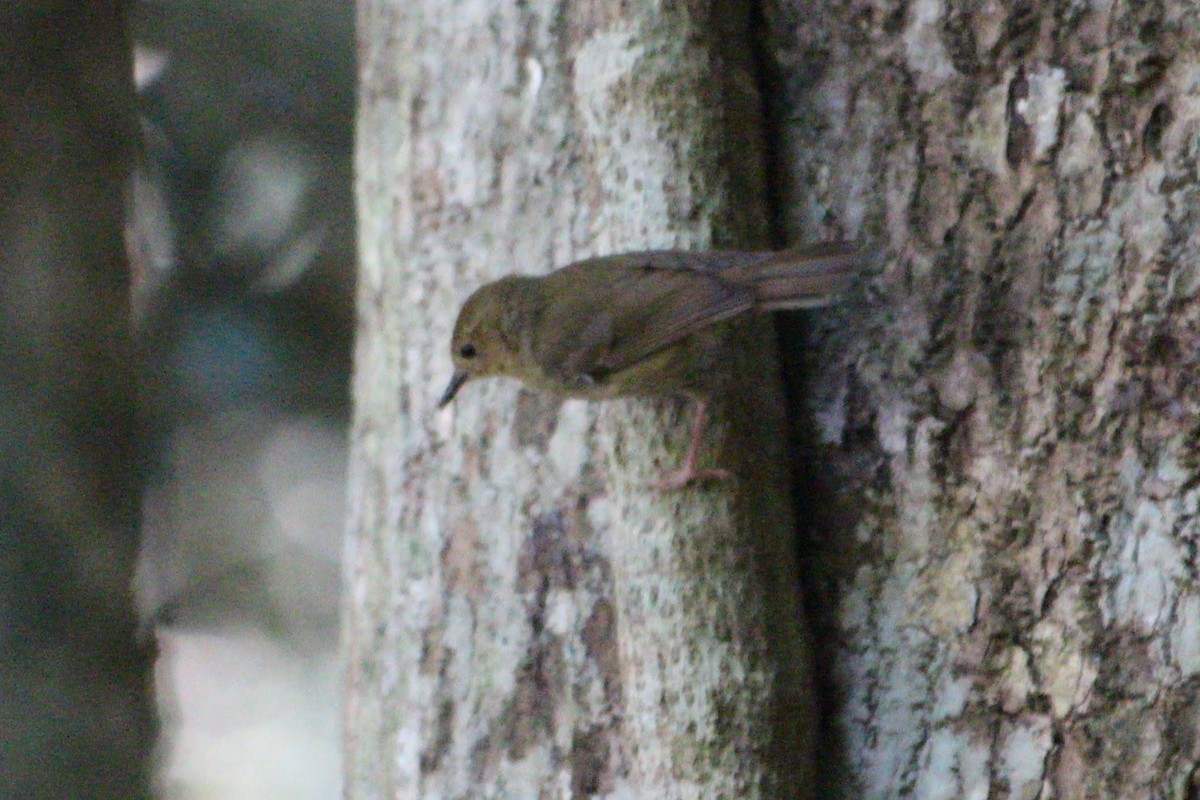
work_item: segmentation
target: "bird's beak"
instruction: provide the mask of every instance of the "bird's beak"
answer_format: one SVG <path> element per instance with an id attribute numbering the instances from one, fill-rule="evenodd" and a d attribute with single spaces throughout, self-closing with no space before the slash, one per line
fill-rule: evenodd
<path id="1" fill-rule="evenodd" d="M 460 389 L 467 380 L 469 376 L 464 372 L 455 372 L 448 385 L 444 393 L 438 403 L 438 408 L 441 409 L 448 405 L 454 398 Z"/>

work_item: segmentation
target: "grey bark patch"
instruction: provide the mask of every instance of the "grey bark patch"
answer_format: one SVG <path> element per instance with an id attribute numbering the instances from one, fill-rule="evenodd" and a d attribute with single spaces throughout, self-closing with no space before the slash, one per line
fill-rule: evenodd
<path id="1" fill-rule="evenodd" d="M 589 731 L 577 731 L 573 740 L 569 757 L 571 769 L 571 795 L 573 800 L 592 797 L 610 792 L 614 785 L 611 763 L 609 732 L 605 730 L 591 730 Z"/>
<path id="2" fill-rule="evenodd" d="M 479 574 L 479 560 L 482 548 L 477 525 L 470 520 L 462 519 L 449 526 L 448 531 L 441 555 L 441 566 L 445 577 L 447 593 L 459 593 L 474 603 L 480 602 L 483 589 L 483 583 Z"/>
<path id="3" fill-rule="evenodd" d="M 553 731 L 553 719 L 555 711 L 561 704 L 566 672 L 562 650 L 563 644 L 559 638 L 540 630 L 519 675 L 510 703 L 499 719 L 500 731 L 499 741 L 509 759 L 520 760 L 532 749 L 550 739 Z M 535 630 L 542 628 L 541 624 L 535 624 Z"/>
<path id="4" fill-rule="evenodd" d="M 437 770 L 449 749 L 452 738 L 454 715 L 454 704 L 448 699 L 444 699 L 439 708 L 434 732 L 421 754 L 420 769 L 423 774 L 428 774 Z"/>
<path id="5" fill-rule="evenodd" d="M 528 447 L 532 447 L 543 453 L 548 449 L 549 442 L 557 427 L 558 419 L 558 411 L 562 403 L 560 399 L 548 394 L 523 390 L 518 395 L 516 407 L 513 419 L 514 435 L 518 444 Z"/>
<path id="6" fill-rule="evenodd" d="M 589 657 L 594 663 L 600 674 L 603 683 L 605 699 L 612 713 L 619 714 L 623 706 L 621 677 L 616 635 L 615 609 L 609 600 L 602 598 L 597 601 L 582 629 L 581 635 Z"/>
<path id="7" fill-rule="evenodd" d="M 525 541 L 518 565 L 518 586 L 522 592 L 534 592 L 536 597 L 531 613 L 543 611 L 546 593 L 552 588 L 573 589 L 576 583 L 577 563 L 579 554 L 568 539 L 564 520 L 566 516 L 560 509 L 535 519 L 532 533 Z"/>

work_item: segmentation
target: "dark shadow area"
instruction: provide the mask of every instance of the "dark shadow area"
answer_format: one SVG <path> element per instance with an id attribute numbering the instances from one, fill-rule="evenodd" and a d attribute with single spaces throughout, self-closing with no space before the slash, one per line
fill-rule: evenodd
<path id="1" fill-rule="evenodd" d="M 818 443 L 806 400 L 811 384 L 812 367 L 806 359 L 805 346 L 808 335 L 808 321 L 800 314 L 779 314 L 776 319 L 788 412 L 788 449 L 793 501 L 797 521 L 796 546 L 805 615 L 810 631 L 813 653 L 813 677 L 819 721 L 816 758 L 818 782 L 814 797 L 844 797 L 841 781 L 848 773 L 846 743 L 836 722 L 844 699 L 836 673 L 837 639 L 836 611 L 840 602 L 839 587 L 852 568 L 846 543 L 853 531 L 853 513 L 844 504 L 845 496 L 827 458 L 827 450 Z"/>
<path id="2" fill-rule="evenodd" d="M 836 673 L 837 639 L 836 615 L 841 581 L 848 575 L 853 515 L 827 448 L 819 443 L 808 403 L 814 371 L 810 346 L 814 313 L 788 312 L 774 314 L 783 379 L 787 414 L 787 448 L 796 531 L 795 545 L 801 585 L 802 602 L 812 650 L 812 674 L 818 729 L 812 739 L 815 743 L 816 782 L 812 798 L 844 797 L 843 779 L 849 774 L 845 740 L 836 723 L 844 699 Z M 754 59 L 761 95 L 764 99 L 765 153 L 771 246 L 780 249 L 804 243 L 790 240 L 785 205 L 793 200 L 801 179 L 790 171 L 782 139 L 783 116 L 796 113 L 789 103 L 791 95 L 772 55 L 770 27 L 761 3 L 753 3 L 752 39 L 756 44 Z"/>

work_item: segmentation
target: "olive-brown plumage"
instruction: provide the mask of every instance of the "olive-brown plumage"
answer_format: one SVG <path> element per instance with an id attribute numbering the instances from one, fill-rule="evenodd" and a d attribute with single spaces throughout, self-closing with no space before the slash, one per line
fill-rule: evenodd
<path id="1" fill-rule="evenodd" d="M 567 396 L 598 399 L 618 396 L 687 394 L 701 402 L 692 442 L 683 470 L 660 485 L 674 489 L 698 479 L 720 474 L 720 470 L 696 471 L 695 461 L 706 401 L 725 350 L 727 322 L 743 314 L 822 306 L 832 301 L 848 284 L 860 259 L 853 248 L 840 244 L 824 244 L 779 253 L 723 251 L 701 252 L 661 251 L 632 253 L 585 259 L 541 276 L 508 276 L 475 290 L 459 313 L 450 347 L 456 372 L 438 405 L 445 407 L 469 379 L 492 376 L 516 377 L 530 387 Z"/>

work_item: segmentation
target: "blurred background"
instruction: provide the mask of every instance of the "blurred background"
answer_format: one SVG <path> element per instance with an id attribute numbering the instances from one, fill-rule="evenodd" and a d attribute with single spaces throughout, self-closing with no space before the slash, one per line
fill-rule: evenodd
<path id="1" fill-rule="evenodd" d="M 159 645 L 154 684 L 161 728 L 155 763 L 159 798 L 332 798 L 339 794 L 338 616 L 349 370 L 353 329 L 354 236 L 352 182 L 354 23 L 352 0 L 157 0 L 135 4 L 135 70 L 143 151 L 130 190 L 127 244 L 133 268 L 136 333 L 143 367 L 144 452 L 147 475 L 135 589 L 142 630 Z"/>

